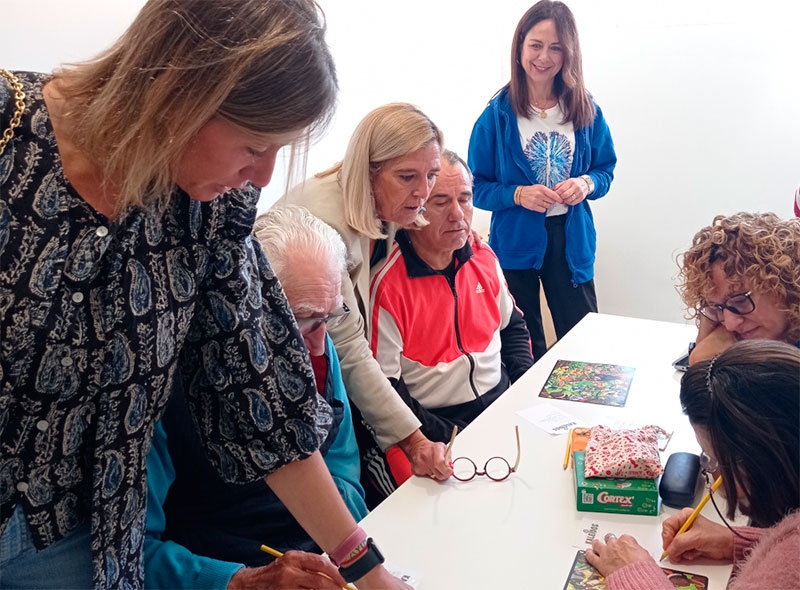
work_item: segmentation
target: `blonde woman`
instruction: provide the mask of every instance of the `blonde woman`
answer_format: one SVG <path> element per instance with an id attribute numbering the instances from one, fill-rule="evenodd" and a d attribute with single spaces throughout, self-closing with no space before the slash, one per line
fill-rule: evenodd
<path id="1" fill-rule="evenodd" d="M 301 204 L 340 233 L 347 248 L 348 274 L 342 281 L 343 301 L 353 313 L 339 326 L 330 330 L 341 364 L 346 390 L 374 432 L 377 442 L 384 449 L 398 444 L 410 460 L 414 474 L 439 479 L 447 479 L 453 473 L 445 457 L 443 444 L 430 442 L 419 430 L 420 422 L 398 396 L 373 357 L 366 339 L 366 322 L 368 317 L 370 269 L 383 260 L 397 228 L 426 222 L 420 215 L 439 170 L 443 140 L 441 132 L 431 120 L 415 106 L 404 103 L 393 103 L 376 108 L 361 121 L 353 133 L 342 161 L 298 186 L 277 202 Z"/>
<path id="2" fill-rule="evenodd" d="M 146 496 L 145 457 L 154 426 L 176 380 L 182 380 L 194 421 L 209 456 L 225 480 L 246 482 L 264 477 L 319 545 L 331 554 L 359 530 L 341 500 L 320 456 L 316 422 L 331 411 L 317 396 L 307 354 L 279 284 L 250 236 L 260 189 L 270 180 L 277 151 L 323 128 L 335 104 L 337 82 L 320 9 L 312 0 L 149 0 L 120 40 L 97 58 L 47 74 L 0 71 L 0 408 L 0 587 L 75 587 L 138 588 L 143 584 L 142 553 Z M 355 562 L 365 587 L 403 587 L 364 550 Z"/>

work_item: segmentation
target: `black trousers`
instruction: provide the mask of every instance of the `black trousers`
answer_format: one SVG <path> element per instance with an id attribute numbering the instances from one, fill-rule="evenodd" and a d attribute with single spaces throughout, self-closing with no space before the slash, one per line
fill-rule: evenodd
<path id="1" fill-rule="evenodd" d="M 503 269 L 509 289 L 524 316 L 531 338 L 534 359 L 538 360 L 547 350 L 542 321 L 540 302 L 540 284 L 544 291 L 551 314 L 557 338 L 561 338 L 588 313 L 598 311 L 595 289 L 593 280 L 581 284 L 573 285 L 571 272 L 566 259 L 565 225 L 566 215 L 559 215 L 546 218 L 545 224 L 548 240 L 542 267 L 538 269 Z"/>

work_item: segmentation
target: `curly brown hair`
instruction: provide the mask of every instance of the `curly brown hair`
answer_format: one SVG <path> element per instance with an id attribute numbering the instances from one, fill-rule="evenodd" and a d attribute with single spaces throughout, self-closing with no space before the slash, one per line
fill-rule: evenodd
<path id="1" fill-rule="evenodd" d="M 777 299 L 782 311 L 786 312 L 791 324 L 786 337 L 794 344 L 800 337 L 800 219 L 783 220 L 773 213 L 758 213 L 740 212 L 730 216 L 717 215 L 711 225 L 703 228 L 695 234 L 690 248 L 679 257 L 678 290 L 687 308 L 689 318 L 697 317 L 697 309 L 708 301 L 714 292 L 711 270 L 714 264 L 721 263 L 725 275 L 734 288 L 747 284 L 749 289 L 759 293 L 769 293 Z"/>

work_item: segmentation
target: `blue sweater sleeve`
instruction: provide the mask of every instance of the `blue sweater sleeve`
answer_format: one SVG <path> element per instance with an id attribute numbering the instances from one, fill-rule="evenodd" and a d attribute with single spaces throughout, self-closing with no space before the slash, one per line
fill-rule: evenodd
<path id="1" fill-rule="evenodd" d="M 597 199 L 607 194 L 614 177 L 614 171 L 617 159 L 613 142 L 608 125 L 599 106 L 594 102 L 596 112 L 595 117 L 592 125 L 582 130 L 589 135 L 588 142 L 590 149 L 590 163 L 586 172 L 594 181 L 595 189 L 587 198 L 591 200 Z"/>
<path id="2" fill-rule="evenodd" d="M 516 206 L 513 199 L 514 193 L 518 185 L 528 184 L 524 178 L 520 178 L 517 184 L 506 184 L 508 180 L 505 173 L 500 169 L 505 166 L 498 151 L 498 126 L 495 120 L 497 114 L 493 106 L 489 104 L 474 125 L 468 148 L 468 164 L 474 176 L 473 199 L 475 206 L 488 211 L 496 211 Z"/>
<path id="3" fill-rule="evenodd" d="M 147 482 L 148 486 L 145 539 L 144 544 L 145 588 L 158 589 L 226 589 L 231 578 L 243 565 L 216 560 L 193 554 L 186 548 L 171 541 L 161 541 L 165 529 L 166 521 L 163 505 L 170 487 L 174 481 L 175 474 L 168 450 L 166 433 L 160 421 L 156 426 L 151 447 L 147 457 Z"/>
<path id="4" fill-rule="evenodd" d="M 368 512 L 364 499 L 365 493 L 360 483 L 360 467 L 359 450 L 356 442 L 349 403 L 343 382 L 339 361 L 330 336 L 326 336 L 326 348 L 329 360 L 329 370 L 333 379 L 334 397 L 343 403 L 344 413 L 336 438 L 324 456 L 324 460 L 339 491 L 345 503 L 356 521 L 360 521 Z"/>

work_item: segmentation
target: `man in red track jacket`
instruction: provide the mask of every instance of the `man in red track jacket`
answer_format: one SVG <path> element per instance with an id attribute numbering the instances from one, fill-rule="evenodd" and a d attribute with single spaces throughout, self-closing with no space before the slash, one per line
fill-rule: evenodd
<path id="1" fill-rule="evenodd" d="M 496 256 L 485 243 L 473 249 L 469 242 L 472 217 L 472 177 L 465 163 L 453 152 L 445 151 L 442 156 L 442 168 L 424 210 L 428 226 L 398 232 L 386 263 L 373 275 L 370 292 L 371 324 L 370 343 L 374 355 L 398 392 L 422 421 L 422 431 L 430 440 L 448 442 L 454 425 L 462 429 L 496 399 L 533 364 L 529 335 L 525 323 L 508 290 Z"/>

